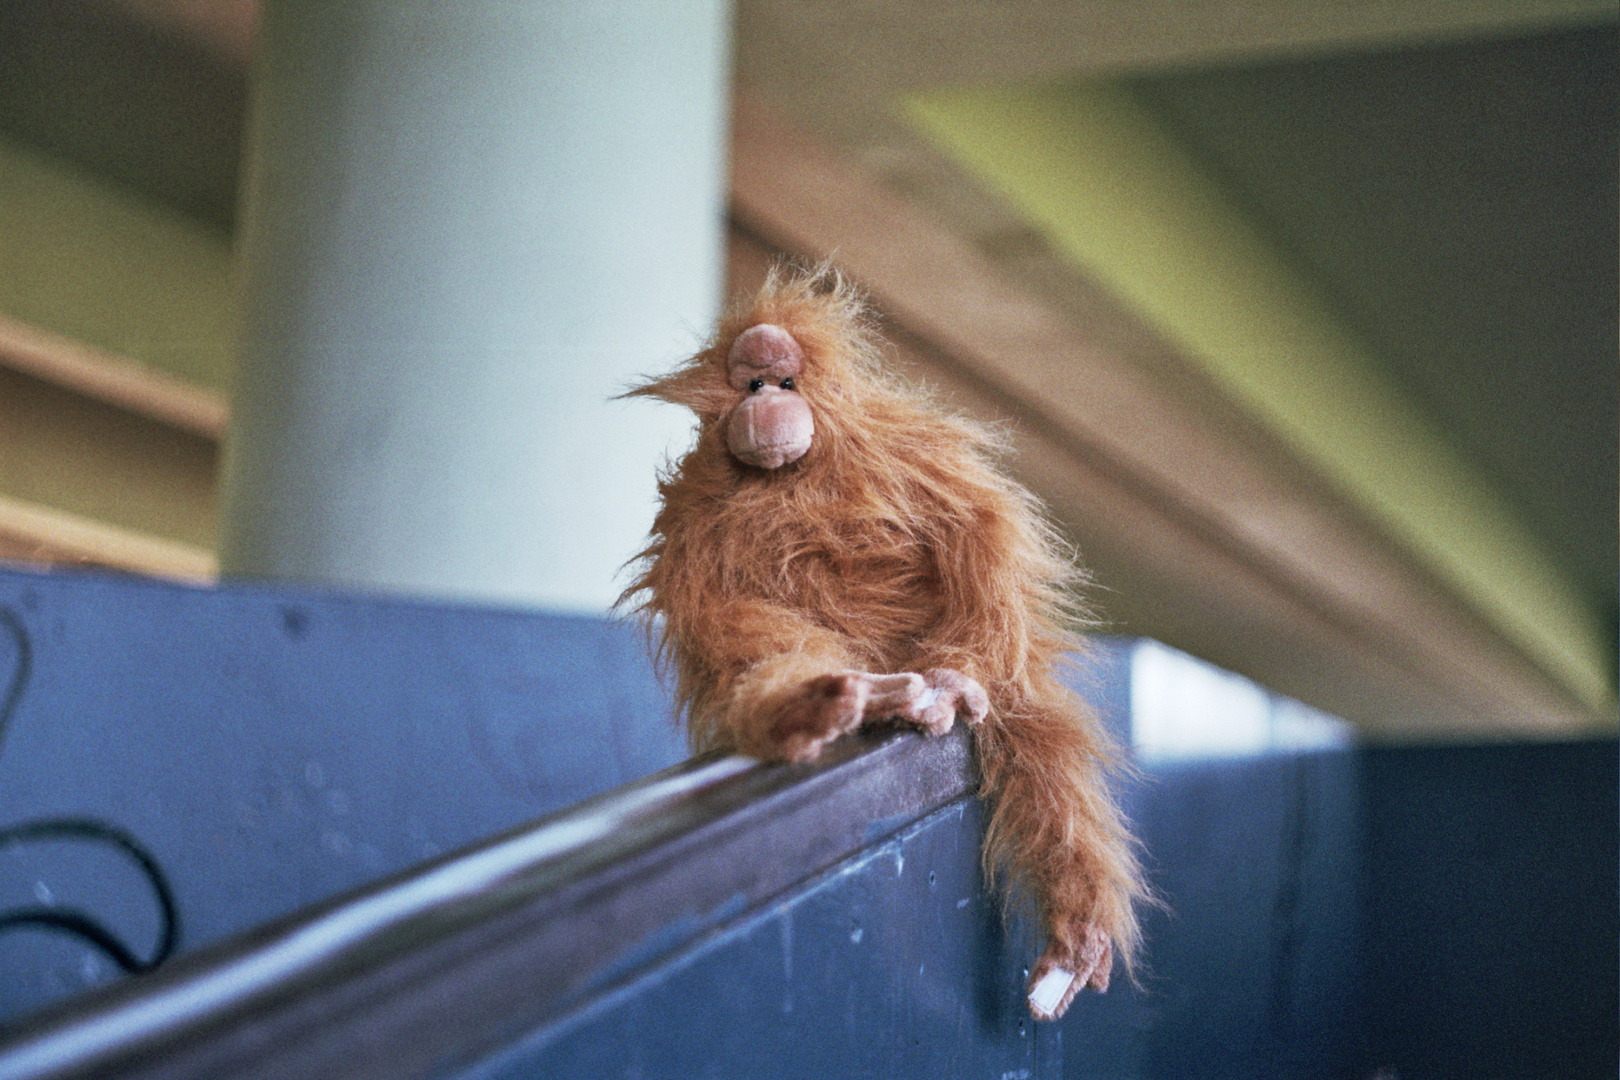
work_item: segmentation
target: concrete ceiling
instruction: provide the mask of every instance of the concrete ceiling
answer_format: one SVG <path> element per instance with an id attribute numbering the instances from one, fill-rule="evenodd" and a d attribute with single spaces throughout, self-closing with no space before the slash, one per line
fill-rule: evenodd
<path id="1" fill-rule="evenodd" d="M 1487 477 L 1612 628 L 1616 604 L 1617 290 L 1616 5 L 1585 0 L 1309 3 L 1298 0 L 1039 0 L 994 4 L 953 0 L 740 0 L 737 43 L 739 82 L 867 164 L 918 205 L 1010 266 L 1041 237 L 898 118 L 900 94 L 961 83 L 1011 85 L 1110 78 L 1151 111 L 1355 334 L 1430 422 Z M 43 149 L 228 232 L 234 219 L 236 177 L 257 8 L 255 0 L 11 0 L 0 8 L 0 137 Z M 1040 274 L 1030 288 L 1061 288 L 1060 275 Z"/>
<path id="2" fill-rule="evenodd" d="M 992 3 L 981 0 L 739 0 L 738 67 L 748 80 L 791 88 L 806 98 L 831 97 L 849 103 L 947 83 L 1033 81 L 1120 75 L 1314 57 L 1333 52 L 1440 43 L 1489 35 L 1520 35 L 1554 27 L 1615 18 L 1615 4 L 1590 0 L 1360 0 L 1320 4 L 1305 0 L 1020 0 Z"/>
<path id="3" fill-rule="evenodd" d="M 1513 499 L 1542 542 L 1596 597 L 1615 595 L 1617 405 L 1616 173 L 1620 160 L 1616 36 L 1613 24 L 1493 39 L 1150 75 L 1129 82 L 1225 183 L 1251 218 L 1306 273 L 1435 424 Z"/>
<path id="4" fill-rule="evenodd" d="M 146 17 L 144 5 L 123 5 L 105 0 L 9 0 L 0 6 L 0 135 L 44 150 L 225 230 L 234 216 L 237 172 L 246 103 L 246 61 L 213 47 L 207 28 L 234 5 L 193 5 L 195 20 L 182 28 Z"/>
<path id="5" fill-rule="evenodd" d="M 1042 246 L 1016 214 L 986 198 L 894 116 L 896 96 L 921 88 L 1111 80 L 1144 104 L 1363 344 L 1424 418 L 1473 464 L 1614 628 L 1620 383 L 1616 269 L 1620 14 L 1613 3 L 1207 3 L 1056 0 L 994 5 L 948 2 L 750 0 L 740 12 L 739 72 L 784 110 L 863 157 L 893 183 L 990 250 Z"/>

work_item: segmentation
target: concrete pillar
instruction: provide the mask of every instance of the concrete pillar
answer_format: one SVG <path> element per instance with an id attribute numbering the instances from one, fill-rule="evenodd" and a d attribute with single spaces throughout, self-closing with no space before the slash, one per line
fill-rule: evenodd
<path id="1" fill-rule="evenodd" d="M 655 470 L 691 421 L 653 403 L 610 401 L 637 375 L 661 370 L 692 349 L 714 316 L 720 290 L 729 14 L 724 0 L 596 0 L 269 0 L 264 4 L 239 257 L 245 310 L 240 376 L 226 461 L 221 564 L 226 575 L 286 579 L 411 595 L 598 612 L 616 596 L 615 570 L 641 546 L 651 520 Z"/>

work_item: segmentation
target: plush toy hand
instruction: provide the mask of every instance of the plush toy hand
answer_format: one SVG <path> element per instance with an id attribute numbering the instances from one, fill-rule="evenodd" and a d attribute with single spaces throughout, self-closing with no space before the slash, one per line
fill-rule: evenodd
<path id="1" fill-rule="evenodd" d="M 957 671 L 942 668 L 932 669 L 921 675 L 906 673 L 886 676 L 848 673 L 868 681 L 871 691 L 864 705 L 863 722 L 896 721 L 915 726 L 932 736 L 944 735 L 958 718 L 972 725 L 980 724 L 988 712 L 988 696 L 977 681 Z"/>
<path id="2" fill-rule="evenodd" d="M 916 726 L 932 736 L 947 733 L 957 718 L 973 725 L 982 722 L 988 711 L 988 697 L 979 682 L 952 669 L 933 669 L 922 675 L 910 672 L 884 675 L 858 671 L 836 672 L 809 680 L 784 706 L 771 725 L 771 734 L 781 756 L 791 761 L 813 760 L 825 744 L 869 722 L 896 721 Z"/>
<path id="3" fill-rule="evenodd" d="M 939 668 L 926 671 L 923 677 L 927 686 L 934 696 L 934 700 L 925 706 L 916 722 L 931 734 L 942 734 L 950 729 L 953 719 L 959 719 L 974 727 L 981 724 L 987 715 L 989 708 L 988 696 L 982 686 L 974 679 L 952 669 Z"/>

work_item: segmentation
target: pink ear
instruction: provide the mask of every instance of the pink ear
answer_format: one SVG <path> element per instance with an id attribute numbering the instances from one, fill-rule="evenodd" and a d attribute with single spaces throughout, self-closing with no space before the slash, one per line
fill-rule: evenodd
<path id="1" fill-rule="evenodd" d="M 749 328 L 737 337 L 728 354 L 728 381 L 733 389 L 744 390 L 752 379 L 759 378 L 772 382 L 799 375 L 803 366 L 803 352 L 798 342 L 785 330 L 772 324 L 762 323 Z"/>

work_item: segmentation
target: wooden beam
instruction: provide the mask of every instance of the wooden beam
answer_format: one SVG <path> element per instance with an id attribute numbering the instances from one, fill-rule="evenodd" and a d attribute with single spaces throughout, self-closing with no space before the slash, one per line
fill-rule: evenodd
<path id="1" fill-rule="evenodd" d="M 1164 370 L 1186 371 L 1171 346 L 1100 290 L 1089 302 L 1094 322 L 1078 327 L 1045 303 L 1014 287 L 972 245 L 927 218 L 858 164 L 821 145 L 746 91 L 739 94 L 734 131 L 733 211 L 742 226 L 776 249 L 813 259 L 831 255 L 868 287 L 923 365 L 949 382 L 971 412 L 1019 419 L 1020 471 L 1080 539 L 1103 580 L 1131 590 L 1103 603 L 1131 614 L 1130 629 L 1151 633 L 1344 716 L 1383 738 L 1562 736 L 1614 728 L 1614 717 L 1593 713 L 1476 614 L 1212 386 L 1189 376 L 1167 379 Z"/>
<path id="2" fill-rule="evenodd" d="M 0 313 L 0 364 L 93 399 L 215 441 L 222 440 L 228 421 L 229 409 L 223 395 L 114 354 L 69 339 Z"/>
<path id="3" fill-rule="evenodd" d="M 113 393 L 93 396 L 60 381 L 40 378 L 0 363 L 0 494 L 24 504 L 54 508 L 83 521 L 99 522 L 134 535 L 159 537 L 205 551 L 213 546 L 216 527 L 216 474 L 220 448 L 217 440 L 147 414 L 109 401 Z M 30 531 L 31 542 L 49 539 Z M 66 551 L 76 552 L 75 541 L 67 544 Z"/>
<path id="4" fill-rule="evenodd" d="M 211 550 L 121 527 L 46 506 L 0 495 L 0 560 L 39 565 L 77 564 L 97 566 L 190 582 L 207 583 L 217 579 L 217 561 Z"/>

